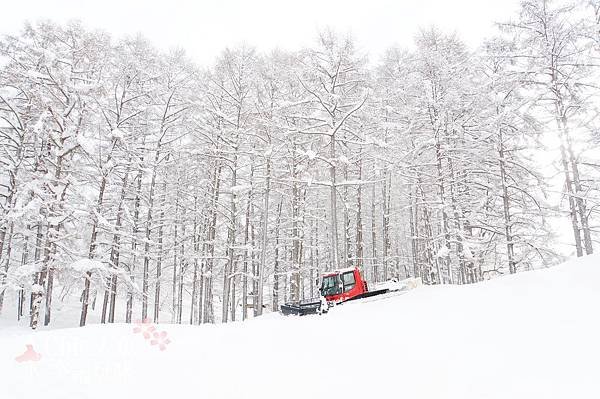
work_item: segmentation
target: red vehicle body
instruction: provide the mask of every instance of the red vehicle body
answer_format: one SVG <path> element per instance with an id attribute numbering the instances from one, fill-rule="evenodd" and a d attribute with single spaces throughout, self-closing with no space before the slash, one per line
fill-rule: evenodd
<path id="1" fill-rule="evenodd" d="M 355 267 L 336 271 L 325 274 L 322 277 L 320 292 L 323 297 L 330 303 L 340 303 L 363 295 L 368 292 L 367 284 L 362 277 L 358 268 Z"/>

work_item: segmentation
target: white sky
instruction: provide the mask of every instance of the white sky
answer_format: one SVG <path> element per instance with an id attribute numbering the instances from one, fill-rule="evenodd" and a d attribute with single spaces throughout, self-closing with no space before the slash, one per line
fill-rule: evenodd
<path id="1" fill-rule="evenodd" d="M 330 26 L 340 32 L 350 31 L 357 40 L 361 50 L 375 60 L 384 49 L 395 43 L 409 46 L 419 28 L 435 25 L 446 31 L 457 31 L 469 45 L 476 46 L 482 39 L 494 32 L 493 22 L 506 20 L 517 12 L 519 0 L 261 0 L 44 0 L 0 0 L 0 34 L 17 33 L 25 20 L 34 21 L 45 18 L 64 23 L 70 19 L 81 19 L 87 27 L 106 30 L 116 37 L 141 33 L 161 48 L 183 47 L 198 63 L 209 64 L 223 48 L 243 42 L 255 46 L 261 51 L 278 47 L 294 49 L 310 44 L 319 28 Z"/>

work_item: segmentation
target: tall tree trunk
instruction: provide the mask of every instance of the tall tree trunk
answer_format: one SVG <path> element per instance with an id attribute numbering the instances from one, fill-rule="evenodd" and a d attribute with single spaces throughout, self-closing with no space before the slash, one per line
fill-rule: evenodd
<path id="1" fill-rule="evenodd" d="M 292 261 L 292 267 L 290 283 L 290 298 L 292 302 L 299 301 L 300 299 L 300 266 L 299 262 L 300 256 L 300 250 L 299 229 L 298 225 L 299 213 L 300 190 L 296 182 L 297 176 L 297 165 L 294 157 L 292 174 L 294 182 L 292 185 Z"/>
<path id="2" fill-rule="evenodd" d="M 389 220 L 390 204 L 388 181 L 389 177 L 388 176 L 387 168 L 384 166 L 383 174 L 382 197 L 382 257 L 383 277 L 383 281 L 388 281 L 388 261 L 390 246 Z"/>
<path id="3" fill-rule="evenodd" d="M 4 264 L 4 269 L 2 272 L 1 267 L 2 266 L 0 263 L 0 271 L 1 275 L 0 282 L 0 287 L 2 287 L 7 277 L 10 263 L 12 248 L 12 241 L 14 228 L 14 224 L 12 221 L 10 224 L 8 236 L 7 243 L 6 255 L 2 258 L 1 258 Z M 0 293 L 0 315 L 2 312 L 3 307 L 5 292 L 6 288 L 1 288 Z"/>
<path id="4" fill-rule="evenodd" d="M 190 304 L 190 317 L 189 321 L 190 325 L 197 324 L 198 316 L 197 300 L 198 280 L 198 274 L 199 270 L 198 265 L 199 243 L 198 234 L 198 220 L 197 222 L 198 214 L 197 215 L 198 200 L 197 195 L 194 195 L 194 215 L 193 222 L 192 241 L 194 261 L 193 262 L 193 271 L 192 290 Z"/>
<path id="5" fill-rule="evenodd" d="M 231 321 L 234 322 L 236 321 L 236 289 L 237 283 L 236 285 L 238 266 L 238 260 L 239 256 L 236 256 L 233 263 L 231 282 L 231 288 L 230 309 Z"/>
<path id="6" fill-rule="evenodd" d="M 430 213 L 427 203 L 422 180 L 419 176 L 417 182 L 418 191 L 420 194 L 423 205 L 423 227 L 426 237 L 425 263 L 428 267 L 427 282 L 441 284 L 442 280 L 440 263 L 434 253 L 436 249 L 433 232 Z"/>
<path id="7" fill-rule="evenodd" d="M 561 143 L 560 145 L 561 161 L 563 168 L 563 172 L 565 176 L 565 185 L 566 193 L 569 205 L 571 223 L 574 236 L 577 257 L 583 256 L 583 248 L 580 228 L 579 224 L 577 208 L 575 199 L 574 186 L 571 175 L 566 147 L 564 134 L 561 133 Z M 559 131 L 562 132 L 560 120 L 556 120 L 559 125 Z"/>
<path id="8" fill-rule="evenodd" d="M 156 276 L 154 301 L 153 323 L 159 323 L 160 313 L 161 284 L 162 271 L 163 253 L 164 247 L 163 238 L 165 219 L 165 213 L 167 190 L 167 183 L 165 179 L 162 185 L 162 195 L 161 208 L 159 216 L 158 241 L 158 249 L 156 269 Z"/>
<path id="9" fill-rule="evenodd" d="M 372 268 L 373 282 L 378 282 L 379 280 L 378 274 L 377 255 L 376 225 L 376 201 L 375 188 L 375 184 L 372 185 L 371 202 L 371 230 L 372 252 Z"/>
<path id="10" fill-rule="evenodd" d="M 179 222 L 178 224 L 179 201 L 179 193 L 176 189 L 175 214 L 174 222 L 173 245 L 173 272 L 171 284 L 172 298 L 172 304 L 171 323 L 175 323 L 177 319 L 177 307 L 178 301 L 177 297 L 178 271 L 178 231 Z"/>
<path id="11" fill-rule="evenodd" d="M 280 272 L 279 263 L 279 245 L 280 241 L 279 238 L 281 218 L 283 199 L 280 199 L 277 208 L 277 218 L 275 226 L 275 237 L 274 260 L 273 282 L 272 303 L 272 309 L 274 312 L 279 310 L 279 276 Z"/>
<path id="12" fill-rule="evenodd" d="M 258 310 L 256 306 L 258 299 L 257 300 L 258 290 L 258 281 L 257 277 L 258 271 L 258 264 L 259 260 L 256 259 L 256 251 L 251 251 L 251 258 L 252 280 L 252 289 L 253 297 L 252 301 L 253 305 L 253 315 L 255 318 L 258 314 Z M 251 248 L 256 248 L 256 239 L 255 228 L 254 224 L 250 224 L 250 244 Z M 253 204 L 251 207 L 251 214 L 255 213 Z"/>
<path id="13" fill-rule="evenodd" d="M 180 254 L 180 269 L 178 287 L 177 315 L 177 323 L 180 324 L 182 323 L 183 303 L 183 290 L 185 277 L 185 273 L 187 269 L 187 261 L 185 258 L 185 245 L 186 237 L 185 220 L 186 210 L 185 203 L 182 209 L 181 226 Z"/>
<path id="14" fill-rule="evenodd" d="M 37 330 L 39 319 L 40 307 L 43 295 L 43 289 L 45 278 L 45 271 L 43 269 L 35 273 L 30 302 L 30 326 L 33 330 Z M 43 236 L 43 228 L 42 223 L 38 220 L 36 228 L 36 240 L 34 252 L 34 260 L 36 264 L 40 261 Z M 43 211 L 39 213 L 42 218 L 45 216 Z"/>
<path id="15" fill-rule="evenodd" d="M 504 142 L 502 128 L 499 131 L 499 164 L 501 180 L 502 190 L 503 210 L 505 230 L 505 235 L 507 248 L 507 252 L 509 271 L 512 274 L 516 273 L 516 265 L 514 257 L 514 246 L 512 234 L 512 225 L 510 209 L 510 199 L 508 191 L 508 185 L 506 172 Z"/>
<path id="16" fill-rule="evenodd" d="M 267 158 L 266 163 L 266 178 L 265 184 L 266 184 L 264 196 L 263 216 L 262 225 L 262 243 L 260 264 L 258 270 L 257 277 L 258 281 L 257 306 L 258 315 L 262 315 L 263 305 L 263 294 L 264 276 L 266 265 L 266 259 L 268 239 L 268 229 L 269 209 L 271 170 L 271 162 L 270 158 Z"/>
<path id="17" fill-rule="evenodd" d="M 330 228 L 331 250 L 331 259 L 332 269 L 335 269 L 339 267 L 338 254 L 338 236 L 337 227 L 338 223 L 337 218 L 337 198 L 336 167 L 337 159 L 335 134 L 334 133 L 330 135 L 329 152 L 329 156 L 330 160 L 329 173 L 331 187 L 330 190 Z"/>
<path id="18" fill-rule="evenodd" d="M 123 217 L 123 211 L 127 189 L 130 167 L 130 163 L 129 161 L 123 178 L 115 227 L 115 232 L 113 236 L 113 244 L 111 250 L 111 257 L 112 269 L 114 270 L 111 281 L 111 292 L 109 312 L 109 322 L 114 324 L 117 293 L 117 282 L 118 284 L 117 271 L 119 271 L 121 247 L 121 232 Z"/>
<path id="19" fill-rule="evenodd" d="M 62 225 L 62 221 L 57 223 L 52 223 L 48 226 L 44 260 L 44 267 L 47 271 L 47 277 L 45 301 L 45 312 L 44 325 L 47 326 L 51 320 L 51 315 L 53 294 L 54 276 L 55 268 L 54 261 L 56 257 L 57 249 L 57 243 Z M 54 203 L 51 207 L 51 216 L 54 216 L 62 210 L 65 198 L 66 191 L 69 185 L 68 181 L 59 195 L 56 191 L 54 194 L 55 199 Z M 64 154 L 58 156 L 58 159 L 56 164 L 54 190 L 58 190 L 58 183 L 62 177 Z M 61 138 L 61 148 L 66 139 Z"/>
<path id="20" fill-rule="evenodd" d="M 204 323 L 210 323 L 214 322 L 214 316 L 212 290 L 213 282 L 213 272 L 215 248 L 216 228 L 218 217 L 218 208 L 220 190 L 222 165 L 219 162 L 215 167 L 212 196 L 211 209 L 211 217 L 210 226 L 208 230 L 208 246 L 207 273 L 208 277 L 206 283 L 204 307 Z"/>
<path id="21" fill-rule="evenodd" d="M 576 199 L 582 193 L 578 192 L 577 185 L 574 181 L 575 177 L 570 167 L 570 158 L 568 153 L 569 137 L 568 121 L 565 115 L 565 110 L 560 89 L 557 82 L 556 70 L 553 68 L 552 77 L 552 92 L 555 97 L 554 101 L 555 109 L 555 118 L 559 133 L 561 160 L 565 177 L 566 193 L 568 197 L 572 227 L 574 235 L 577 257 L 583 256 L 583 242 L 581 236 L 581 230 L 583 223 L 581 210 Z M 584 211 L 583 217 L 586 216 Z"/>
<path id="22" fill-rule="evenodd" d="M 228 226 L 227 253 L 227 262 L 224 271 L 223 281 L 222 322 L 224 323 L 228 322 L 229 301 L 230 297 L 231 275 L 233 268 L 235 254 L 237 209 L 237 154 L 234 154 L 234 159 L 232 163 L 232 172 L 231 187 L 234 188 L 231 192 L 230 209 L 230 220 Z"/>
<path id="23" fill-rule="evenodd" d="M 161 142 L 159 141 L 156 148 L 149 191 L 145 232 L 144 253 L 143 267 L 142 284 L 142 303 L 141 316 L 142 320 L 146 320 L 148 316 L 149 278 L 150 254 L 150 241 L 153 222 L 153 208 L 155 197 L 157 171 L 161 150 Z"/>
<path id="24" fill-rule="evenodd" d="M 103 297 L 103 301 L 101 315 L 101 323 L 104 324 L 106 323 L 109 299 L 110 295 L 112 279 L 111 277 L 107 277 L 105 283 L 106 284 Z"/>
<path id="25" fill-rule="evenodd" d="M 242 290 L 242 320 L 246 320 L 248 316 L 248 275 L 249 271 L 248 264 L 248 260 L 249 256 L 247 246 L 249 242 L 250 219 L 251 215 L 251 205 L 252 197 L 250 193 L 246 207 L 245 223 L 244 236 L 244 247 L 246 247 L 244 252 L 243 263 Z"/>
<path id="26" fill-rule="evenodd" d="M 356 259 L 357 267 L 364 271 L 364 243 L 363 232 L 362 209 L 362 186 L 360 183 L 357 188 L 357 195 L 356 228 Z M 358 163 L 358 176 L 360 182 L 362 179 L 362 151 Z"/>
<path id="27" fill-rule="evenodd" d="M 27 225 L 26 229 L 26 233 L 24 237 L 24 247 L 22 252 L 21 261 L 21 268 L 28 263 L 29 255 L 29 242 L 31 225 Z M 24 316 L 25 296 L 25 291 L 22 287 L 19 292 L 18 321 Z"/>
<path id="28" fill-rule="evenodd" d="M 343 201 L 343 222 L 344 240 L 343 263 L 343 267 L 350 267 L 351 265 L 349 261 L 351 254 L 351 247 L 350 220 L 348 206 L 348 184 L 344 184 L 342 191 Z M 343 171 L 344 181 L 348 183 L 348 167 L 347 163 L 343 163 Z"/>
<path id="29" fill-rule="evenodd" d="M 132 233 L 131 250 L 132 254 L 131 263 L 129 267 L 129 276 L 131 280 L 131 284 L 128 284 L 128 288 L 126 304 L 126 310 L 125 319 L 126 323 L 131 323 L 132 319 L 133 301 L 133 290 L 132 286 L 135 281 L 135 277 L 134 273 L 137 260 L 137 242 L 139 229 L 140 207 L 142 183 L 142 169 L 140 168 L 136 177 L 137 181 L 136 195 L 134 201 L 134 209 Z M 142 165 L 144 161 L 143 156 L 140 160 Z"/>
<path id="30" fill-rule="evenodd" d="M 421 271 L 419 267 L 418 258 L 418 227 L 417 223 L 418 211 L 418 205 L 416 197 L 415 188 L 412 184 L 409 189 L 409 196 L 408 201 L 410 205 L 408 209 L 409 215 L 410 234 L 411 250 L 411 258 L 413 270 L 414 277 L 422 277 Z"/>
<path id="31" fill-rule="evenodd" d="M 315 297 L 314 289 L 315 285 L 314 281 L 315 263 L 315 248 L 316 244 L 315 235 L 315 219 L 311 217 L 311 222 L 309 226 L 310 232 L 310 272 L 309 276 L 310 288 L 310 299 Z"/>
<path id="32" fill-rule="evenodd" d="M 453 272 L 451 262 L 450 253 L 451 249 L 450 244 L 450 237 L 448 215 L 447 215 L 445 199 L 445 179 L 443 173 L 442 161 L 443 157 L 440 140 L 439 139 L 439 131 L 436 135 L 436 142 L 435 146 L 436 150 L 436 161 L 438 177 L 438 191 L 442 214 L 442 231 L 444 239 L 444 244 L 447 253 L 444 258 L 448 275 L 448 282 L 453 285 Z M 440 280 L 444 282 L 440 275 Z"/>
<path id="33" fill-rule="evenodd" d="M 48 325 L 51 319 L 51 308 L 54 272 L 52 263 L 52 256 L 54 252 L 53 247 L 52 240 L 57 238 L 58 234 L 52 234 L 58 232 L 57 226 L 50 224 L 47 229 L 45 242 L 44 246 L 43 267 L 45 271 L 46 282 L 45 293 L 45 309 L 44 326 Z"/>
<path id="34" fill-rule="evenodd" d="M 455 172 L 454 163 L 452 156 L 447 156 L 447 164 L 450 175 L 449 180 L 449 190 L 450 202 L 452 209 L 455 229 L 456 231 L 454 235 L 455 237 L 457 252 L 459 260 L 459 268 L 460 282 L 464 284 L 465 283 L 466 269 L 464 257 L 464 250 L 462 232 L 462 222 L 461 224 L 462 213 L 458 207 L 456 196 L 458 183 Z M 446 145 L 450 148 L 454 148 L 457 144 L 450 141 L 448 130 L 445 130 L 446 140 Z M 453 279 L 451 275 L 450 280 L 453 284 Z M 452 132 L 452 134 L 456 134 L 456 132 Z"/>
<path id="35" fill-rule="evenodd" d="M 577 207 L 583 235 L 583 244 L 586 254 L 589 255 L 593 254 L 593 242 L 591 236 L 591 231 L 589 225 L 589 217 L 586 202 L 584 191 L 581 182 L 578 163 L 573 151 L 572 144 L 566 119 L 563 115 L 563 127 L 565 132 L 567 147 L 567 151 L 572 171 L 575 200 Z"/>

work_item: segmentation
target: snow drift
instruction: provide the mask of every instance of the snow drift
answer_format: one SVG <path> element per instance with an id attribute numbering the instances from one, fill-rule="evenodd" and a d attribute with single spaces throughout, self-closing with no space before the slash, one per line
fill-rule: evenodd
<path id="1" fill-rule="evenodd" d="M 79 328 L 32 332 L 17 327 L 0 329 L 0 397 L 7 399 L 30 398 L 41 394 L 45 399 L 130 398 L 376 398 L 596 398 L 600 397 L 600 321 L 598 310 L 600 302 L 600 256 L 590 256 L 550 269 L 524 273 L 470 286 L 446 286 L 422 287 L 399 296 L 366 302 L 348 303 L 335 308 L 326 316 L 288 317 L 272 314 L 248 322 L 214 326 L 144 325 L 97 325 Z M 28 344 L 38 357 L 27 357 Z"/>

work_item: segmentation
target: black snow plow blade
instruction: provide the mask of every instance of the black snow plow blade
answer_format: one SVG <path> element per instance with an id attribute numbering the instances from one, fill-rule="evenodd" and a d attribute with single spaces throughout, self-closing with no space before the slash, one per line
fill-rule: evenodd
<path id="1" fill-rule="evenodd" d="M 310 300 L 308 301 L 304 301 L 293 303 L 288 303 L 281 306 L 281 311 L 283 315 L 295 315 L 302 316 L 312 314 L 316 314 L 321 313 L 321 300 Z"/>

